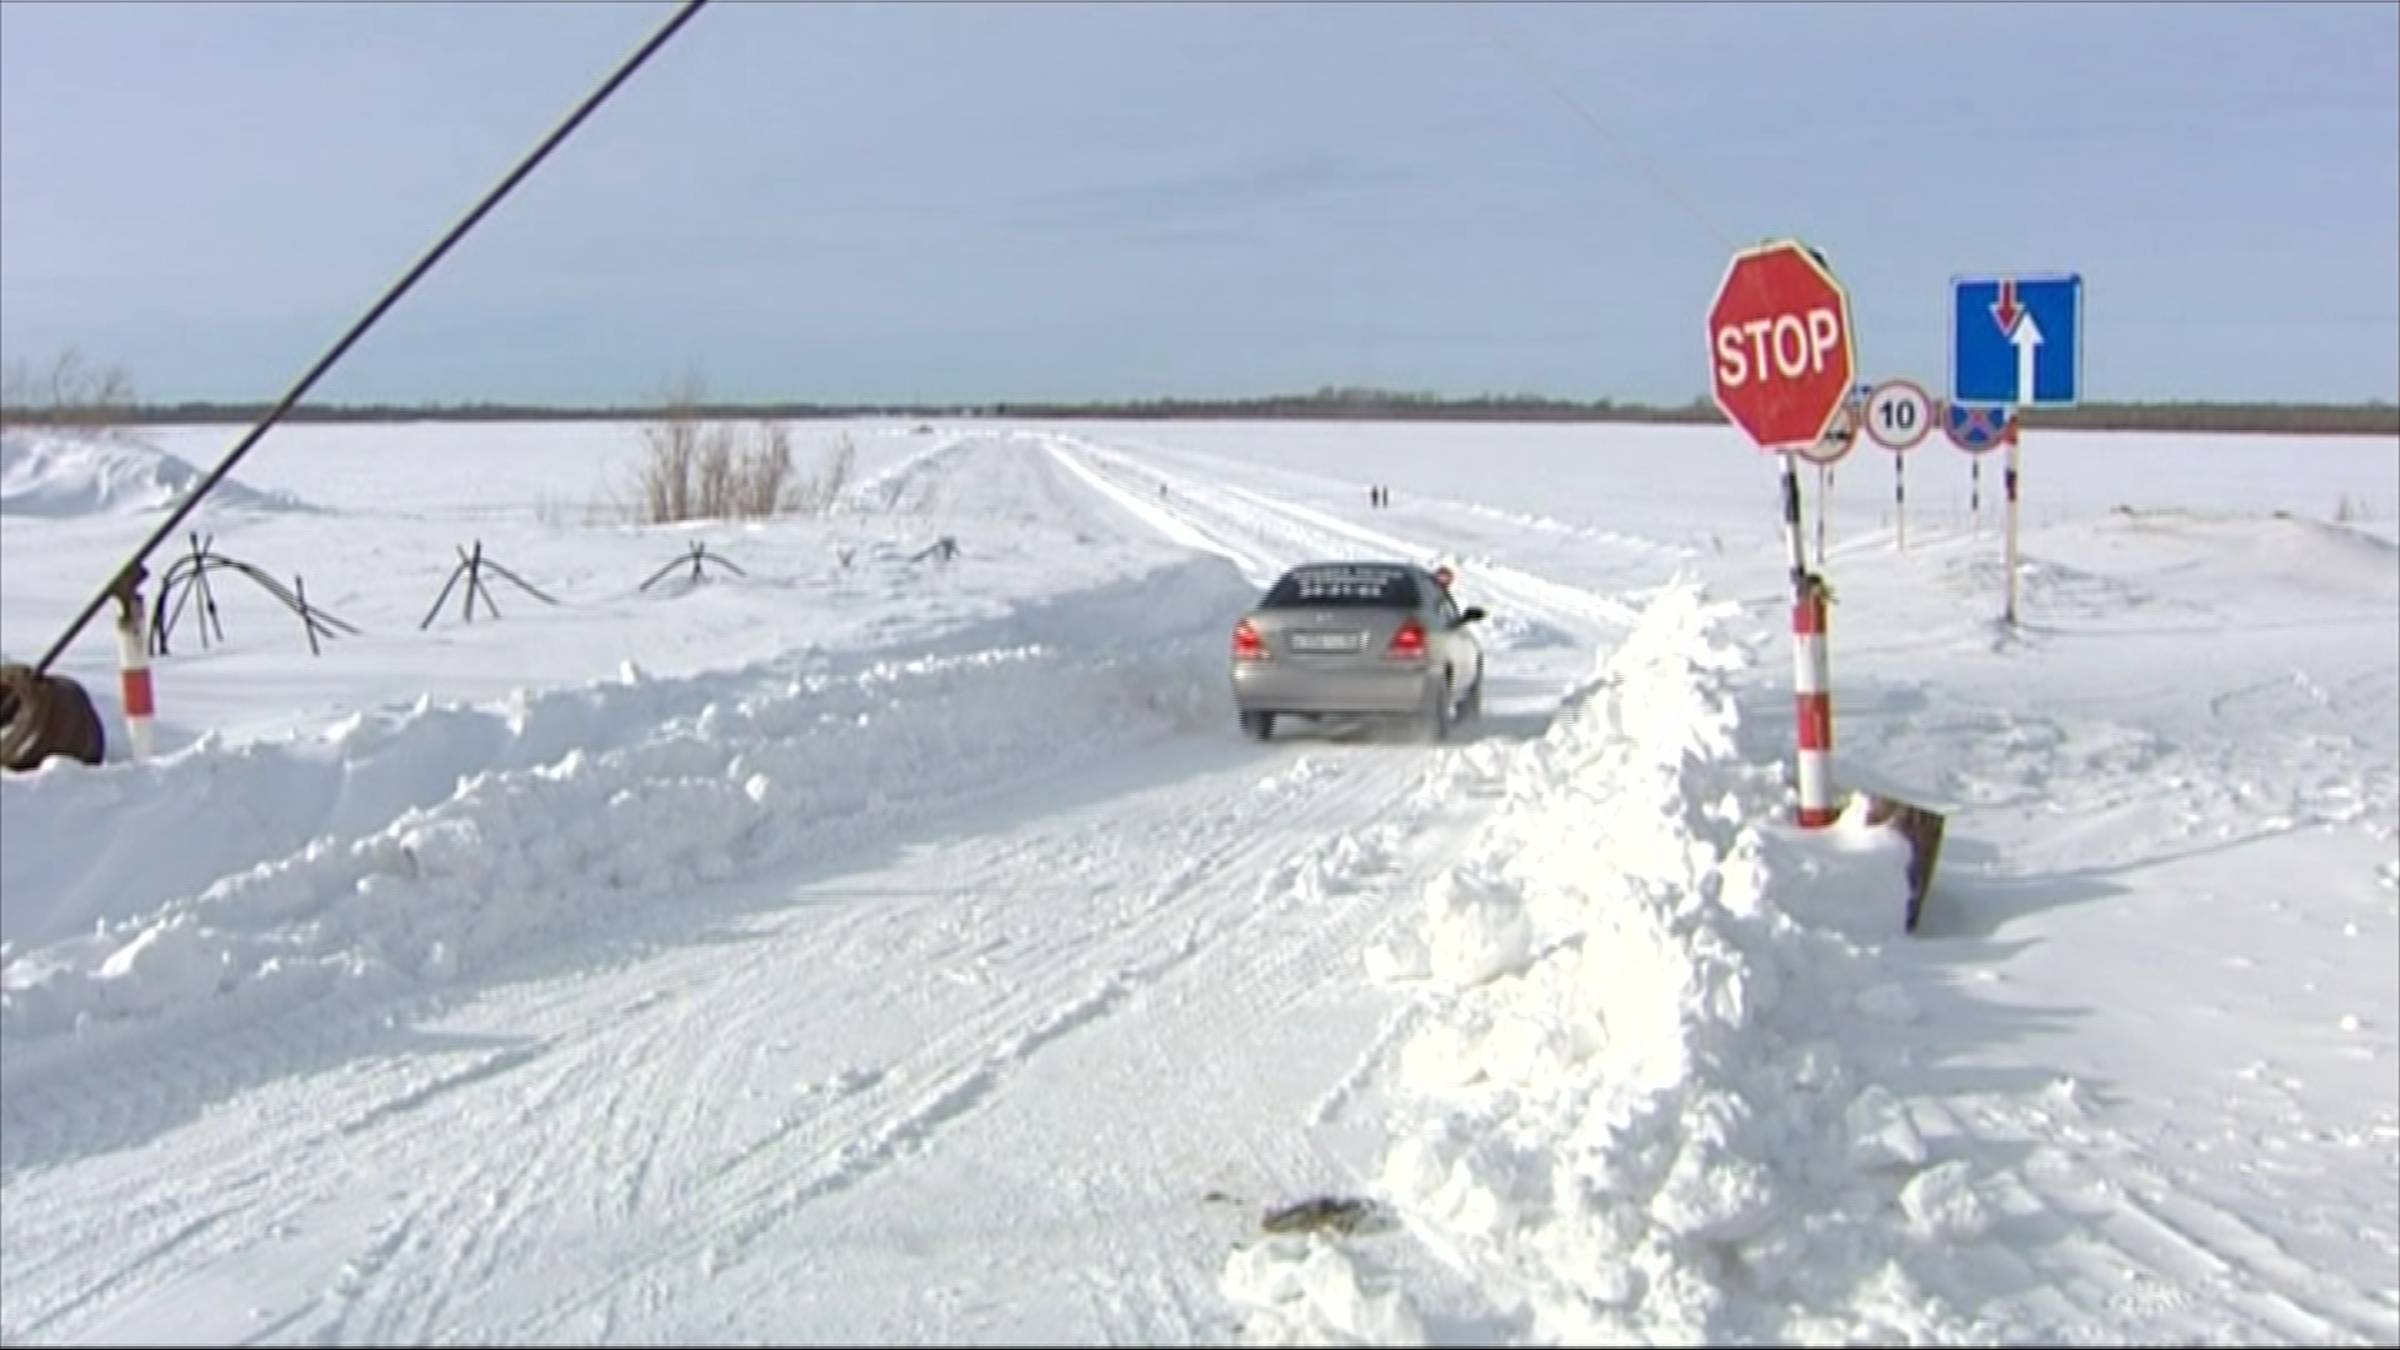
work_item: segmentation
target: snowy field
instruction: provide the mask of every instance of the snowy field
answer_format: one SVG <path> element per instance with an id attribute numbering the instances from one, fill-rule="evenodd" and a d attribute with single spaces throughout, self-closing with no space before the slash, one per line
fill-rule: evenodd
<path id="1" fill-rule="evenodd" d="M 1862 450 L 1836 470 L 1827 525 L 1838 780 L 1947 811 L 1950 829 L 1923 928 L 1903 936 L 1901 846 L 1854 819 L 1813 835 L 1790 829 L 1791 666 L 1775 471 L 1728 430 L 1631 426 L 861 423 L 795 426 L 803 466 L 846 433 L 860 476 L 828 518 L 636 529 L 620 519 L 636 438 L 614 424 L 295 427 L 273 432 L 194 527 L 364 631 L 310 654 L 298 620 L 242 578 L 214 575 L 222 642 L 186 611 L 158 668 L 160 756 L 0 778 L 0 1338 L 12 1342 L 2198 1342 L 2394 1344 L 2400 1333 L 2400 452 L 2394 440 L 2052 433 L 2027 438 L 2022 626 L 2004 629 L 1996 458 L 1973 514 L 1966 456 L 1929 445 L 1910 456 L 1905 551 L 1896 547 L 1890 457 Z M 1230 624 L 1278 568 L 1322 555 L 1451 560 L 1490 619 L 1486 715 L 1437 748 L 1344 722 L 1239 737 L 1224 669 Z M 191 428 L 113 442 L 0 441 L 0 652 L 31 661 L 236 428 Z M 501 617 L 426 611 L 472 545 L 559 601 L 493 583 Z M 62 661 L 117 726 L 112 636 L 101 622 Z M 640 585 L 697 540 L 745 570 Z M 1364 1203 L 1306 1232 L 1261 1219 L 1319 1196 Z"/>

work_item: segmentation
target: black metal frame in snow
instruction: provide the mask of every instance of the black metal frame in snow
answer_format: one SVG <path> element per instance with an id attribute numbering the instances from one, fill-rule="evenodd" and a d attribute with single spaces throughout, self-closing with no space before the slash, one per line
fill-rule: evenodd
<path id="1" fill-rule="evenodd" d="M 302 578 L 296 573 L 293 586 L 287 590 L 275 576 L 253 565 L 212 551 L 213 535 L 204 538 L 194 531 L 189 537 L 191 550 L 168 567 L 153 607 L 149 639 L 150 655 L 168 656 L 172 631 L 195 594 L 201 598 L 197 618 L 203 650 L 209 646 L 212 625 L 216 641 L 225 641 L 224 630 L 208 575 L 212 571 L 231 571 L 246 577 L 301 618 L 313 655 L 321 654 L 320 637 L 359 636 L 359 628 L 307 602 Z"/>
<path id="2" fill-rule="evenodd" d="M 560 602 L 524 580 L 512 571 L 485 556 L 481 540 L 476 539 L 471 554 L 466 548 L 455 548 L 460 559 L 419 627 L 421 632 L 429 628 L 462 575 L 467 579 L 467 587 L 462 599 L 462 616 L 465 622 L 472 624 L 474 598 L 481 596 L 492 619 L 498 620 L 500 612 L 484 580 L 486 571 L 499 575 L 539 601 L 554 607 Z"/>
<path id="3" fill-rule="evenodd" d="M 737 576 L 747 578 L 747 571 L 720 555 L 709 552 L 704 543 L 695 541 L 690 544 L 687 553 L 668 563 L 643 582 L 638 589 L 644 593 L 677 568 L 688 563 L 692 570 L 688 582 L 696 586 L 705 579 L 702 563 L 714 563 L 729 570 Z"/>

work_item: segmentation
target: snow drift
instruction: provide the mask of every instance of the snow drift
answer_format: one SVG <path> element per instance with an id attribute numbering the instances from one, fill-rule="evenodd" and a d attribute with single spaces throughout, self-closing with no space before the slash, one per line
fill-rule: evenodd
<path id="1" fill-rule="evenodd" d="M 1386 1067 L 1401 1108 L 1379 1177 L 1382 1195 L 1412 1232 L 1495 1301 L 1472 1320 L 1508 1336 L 1554 1343 L 1985 1339 L 2009 1330 L 1975 1323 L 1945 1303 L 1918 1264 L 1979 1232 L 1989 1217 L 1972 1163 L 1935 1158 L 1899 1101 L 1860 1070 L 1850 1045 L 1912 1015 L 1905 994 L 1877 976 L 1877 940 L 1898 928 L 1905 846 L 1848 820 L 1827 838 L 1805 838 L 1773 823 L 1786 809 L 1779 770 L 1742 761 L 1728 676 L 1743 662 L 1711 635 L 1725 608 L 1680 585 L 1651 599 L 1634 630 L 1543 738 L 1511 749 L 1497 769 L 1458 768 L 1499 778 L 1506 802 L 1461 860 L 1427 887 L 1420 919 L 1368 954 L 1369 972 L 1419 991 L 1416 1023 Z M 1224 1272 L 1226 1294 L 1254 1310 L 1253 1334 L 1272 1340 L 1417 1340 L 1427 1324 L 1369 1243 L 1346 1249 L 1322 1237 L 1273 1238 L 1237 1253 Z"/>
<path id="2" fill-rule="evenodd" d="M 1218 648 L 1223 616 L 1249 593 L 1220 562 L 1185 563 L 1010 615 L 904 657 L 802 655 L 740 672 L 653 683 L 629 666 L 621 682 L 521 696 L 501 708 L 419 705 L 350 718 L 321 739 L 224 749 L 210 741 L 154 764 L 0 780 L 11 840 L 4 893 L 15 926 L 0 973 L 0 1030 L 10 1080 L 39 1070 L 53 1041 L 139 1032 L 176 1013 L 245 1021 L 354 983 L 385 992 L 455 980 L 639 898 L 656 901 L 864 837 L 884 837 L 906 821 L 1186 727 L 1230 721 Z M 183 839 L 178 849 L 140 849 L 132 838 Z"/>
<path id="3" fill-rule="evenodd" d="M 147 442 L 117 433 L 91 439 L 13 432 L 0 437 L 0 514 L 65 517 L 161 510 L 179 501 L 205 474 L 202 469 Z M 289 493 L 265 493 L 228 478 L 210 492 L 210 506 L 262 510 L 303 510 L 307 505 Z"/>

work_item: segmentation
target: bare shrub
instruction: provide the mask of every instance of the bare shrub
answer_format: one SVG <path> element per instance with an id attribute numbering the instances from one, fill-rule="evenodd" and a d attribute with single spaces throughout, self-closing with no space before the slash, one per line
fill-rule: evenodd
<path id="1" fill-rule="evenodd" d="M 703 425 L 698 412 L 703 389 L 697 376 L 687 375 L 664 392 L 657 415 L 636 428 L 644 449 L 636 472 L 634 518 L 638 523 L 672 523 L 694 518 L 694 475 Z"/>
<path id="2" fill-rule="evenodd" d="M 733 515 L 733 496 L 736 477 L 736 458 L 733 429 L 720 423 L 711 423 L 705 427 L 699 437 L 694 465 L 693 514 L 701 518 L 719 519 Z"/>
<path id="3" fill-rule="evenodd" d="M 754 427 L 751 444 L 745 448 L 734 488 L 733 507 L 738 514 L 752 518 L 773 515 L 786 508 L 794 487 L 794 465 L 788 429 L 780 422 L 761 422 Z"/>
<path id="4" fill-rule="evenodd" d="M 0 372 L 0 426 L 40 425 L 73 434 L 92 436 L 105 434 L 130 421 L 136 400 L 132 379 L 120 365 L 92 365 L 77 348 L 70 346 L 45 366 L 38 367 L 20 358 Z"/>
<path id="5" fill-rule="evenodd" d="M 845 438 L 824 478 L 802 481 L 797 476 L 788 428 L 777 422 L 760 422 L 744 428 L 705 419 L 699 381 L 688 376 L 663 399 L 658 415 L 638 427 L 644 451 L 637 473 L 633 519 L 639 523 L 658 524 L 700 519 L 762 518 L 793 509 L 821 513 L 828 484 L 836 493 L 847 478 L 854 454 Z"/>
<path id="6" fill-rule="evenodd" d="M 696 420 L 672 416 L 640 427 L 645 450 L 636 485 L 637 519 L 644 523 L 668 523 L 691 519 L 693 465 L 696 457 L 699 428 Z"/>

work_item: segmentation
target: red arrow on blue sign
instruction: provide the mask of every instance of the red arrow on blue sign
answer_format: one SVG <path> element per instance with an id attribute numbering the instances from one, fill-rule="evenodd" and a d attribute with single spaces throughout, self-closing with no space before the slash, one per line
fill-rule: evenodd
<path id="1" fill-rule="evenodd" d="M 1990 309 L 2003 335 L 2013 335 L 2019 318 L 2024 311 L 2017 305 L 2014 280 L 2003 280 L 1999 281 L 1999 299 Z M 2027 389 L 2021 397 L 2029 397 L 2031 391 Z"/>

